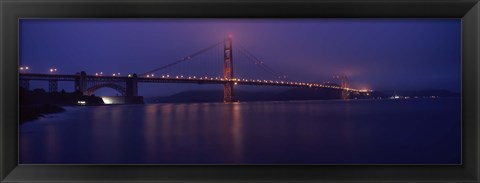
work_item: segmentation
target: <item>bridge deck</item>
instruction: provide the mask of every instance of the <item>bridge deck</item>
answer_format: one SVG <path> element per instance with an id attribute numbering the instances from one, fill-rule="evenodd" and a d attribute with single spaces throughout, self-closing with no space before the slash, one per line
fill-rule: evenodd
<path id="1" fill-rule="evenodd" d="M 174 77 L 138 77 L 137 80 L 138 83 L 182 83 L 205 84 L 224 84 L 228 82 L 232 82 L 237 85 L 246 85 L 269 86 L 299 87 L 320 88 L 328 88 L 332 89 L 345 90 L 355 92 L 372 92 L 368 90 L 363 90 L 348 88 L 343 88 L 339 86 L 314 83 L 287 81 L 262 80 L 242 79 L 236 79 L 224 80 L 223 78 L 195 77 L 182 77 L 176 76 Z M 78 75 L 45 74 L 20 73 L 20 79 L 29 80 L 46 80 L 69 81 L 74 81 Z M 109 82 L 125 82 L 131 77 L 127 76 L 96 76 L 88 75 L 87 77 L 87 81 Z"/>
<path id="2" fill-rule="evenodd" d="M 228 80 L 212 78 L 184 78 L 149 78 L 141 77 L 143 78 L 138 78 L 138 82 L 147 83 L 185 83 L 208 84 L 223 84 L 228 82 L 232 82 L 238 85 L 247 85 L 270 86 L 274 86 L 295 87 L 299 87 L 320 88 L 327 88 L 343 90 L 344 89 L 339 86 L 328 85 L 311 83 L 283 81 L 263 80 L 258 80 L 236 79 Z M 352 89 L 348 88 L 347 90 L 355 92 L 369 92 L 366 90 L 362 90 Z"/>

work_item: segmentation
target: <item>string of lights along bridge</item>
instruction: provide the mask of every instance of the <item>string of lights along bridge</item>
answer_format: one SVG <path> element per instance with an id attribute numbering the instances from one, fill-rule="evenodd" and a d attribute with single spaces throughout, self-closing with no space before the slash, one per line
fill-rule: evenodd
<path id="1" fill-rule="evenodd" d="M 69 81 L 74 82 L 75 90 L 81 92 L 85 95 L 92 95 L 99 89 L 106 87 L 111 88 L 119 92 L 123 97 L 134 97 L 138 96 L 138 83 L 185 83 L 208 84 L 220 84 L 224 86 L 224 91 L 223 102 L 233 102 L 237 101 L 234 94 L 234 85 L 243 85 L 274 86 L 334 89 L 342 91 L 342 99 L 347 99 L 350 93 L 365 94 L 372 92 L 371 90 L 348 88 L 348 78 L 344 75 L 336 77 L 342 81 L 340 85 L 332 83 L 316 83 L 297 81 L 292 81 L 282 74 L 274 70 L 263 61 L 256 57 L 241 44 L 233 46 L 233 40 L 232 36 L 228 36 L 227 38 L 189 55 L 164 65 L 140 74 L 129 74 L 113 73 L 109 75 L 99 72 L 88 74 L 83 71 L 73 74 L 58 74 L 58 68 L 50 68 L 48 73 L 29 73 L 29 66 L 23 66 L 19 68 L 20 72 L 20 86 L 29 90 L 29 82 L 33 80 L 41 80 L 49 82 L 49 92 L 56 92 L 58 89 L 58 81 Z"/>

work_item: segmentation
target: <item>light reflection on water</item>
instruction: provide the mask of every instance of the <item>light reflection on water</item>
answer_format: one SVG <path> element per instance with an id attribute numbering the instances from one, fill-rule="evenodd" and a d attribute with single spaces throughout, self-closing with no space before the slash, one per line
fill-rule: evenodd
<path id="1" fill-rule="evenodd" d="M 64 113 L 58 114 L 22 125 L 20 139 L 20 159 L 22 164 L 48 163 L 53 164 L 71 163 L 80 164 L 206 164 L 385 164 L 445 164 L 460 163 L 460 99 L 423 99 L 417 100 L 329 101 L 256 102 L 231 103 L 159 104 L 106 106 L 70 108 Z"/>

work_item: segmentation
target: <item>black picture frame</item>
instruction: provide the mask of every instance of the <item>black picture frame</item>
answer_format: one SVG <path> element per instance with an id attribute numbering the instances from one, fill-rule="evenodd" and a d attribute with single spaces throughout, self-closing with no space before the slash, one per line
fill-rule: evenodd
<path id="1" fill-rule="evenodd" d="M 171 181 L 196 182 L 224 181 L 228 182 L 245 181 L 294 181 L 317 182 L 321 181 L 338 182 L 394 182 L 403 181 L 420 182 L 424 181 L 439 182 L 480 182 L 480 135 L 479 114 L 480 26 L 480 0 L 302 0 L 297 1 L 263 0 L 176 0 L 80 0 L 0 0 L 0 57 L 0 177 L 0 181 L 5 182 L 153 182 Z M 167 17 L 184 18 L 462 18 L 462 165 L 328 165 L 324 166 L 316 165 L 186 165 L 28 165 L 18 165 L 18 18 L 169 18 Z"/>

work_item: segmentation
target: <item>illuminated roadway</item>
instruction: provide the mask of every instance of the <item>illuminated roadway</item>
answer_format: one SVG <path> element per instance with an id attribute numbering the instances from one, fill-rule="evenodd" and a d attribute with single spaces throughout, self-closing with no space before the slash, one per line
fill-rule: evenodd
<path id="1" fill-rule="evenodd" d="M 293 81 L 271 80 L 246 79 L 240 78 L 226 79 L 219 77 L 208 77 L 186 76 L 174 76 L 166 75 L 155 77 L 157 76 L 148 75 L 144 77 L 138 77 L 136 82 L 143 83 L 182 83 L 205 84 L 224 84 L 228 82 L 232 82 L 236 85 L 247 85 L 270 86 L 300 87 L 317 88 L 327 88 L 334 89 L 345 90 L 353 92 L 359 92 L 364 93 L 373 92 L 370 90 L 364 90 L 349 88 L 343 88 L 339 86 L 318 83 L 298 82 Z M 24 79 L 33 80 L 44 80 L 67 81 L 75 81 L 77 75 L 57 74 L 49 74 L 27 73 L 20 73 L 20 78 Z M 131 75 L 125 76 L 113 76 L 87 75 L 87 80 L 91 81 L 108 82 L 123 82 L 132 76 Z"/>

